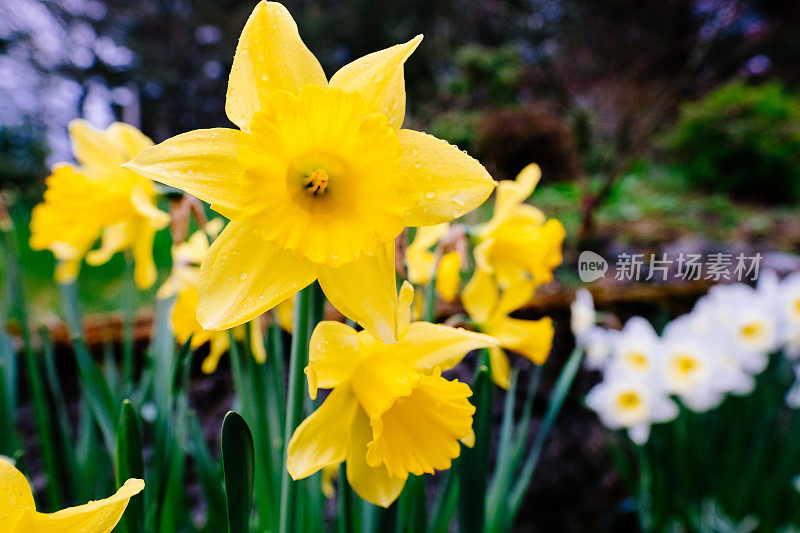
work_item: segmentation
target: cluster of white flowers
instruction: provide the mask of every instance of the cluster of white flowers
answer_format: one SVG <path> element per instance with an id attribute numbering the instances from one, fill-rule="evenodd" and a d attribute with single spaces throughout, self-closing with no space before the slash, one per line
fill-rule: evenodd
<path id="1" fill-rule="evenodd" d="M 571 307 L 571 327 L 577 343 L 586 353 L 585 366 L 602 372 L 603 380 L 588 392 L 586 404 L 597 413 L 604 425 L 612 429 L 626 429 L 633 442 L 641 444 L 648 440 L 651 424 L 673 420 L 679 411 L 676 399 L 689 410 L 701 412 L 716 408 L 728 394 L 747 395 L 754 389 L 755 377 L 767 367 L 770 355 L 782 349 L 788 360 L 800 360 L 800 272 L 780 280 L 771 272 L 763 273 L 756 288 L 741 284 L 717 285 L 698 301 L 692 311 L 669 322 L 659 337 L 648 321 L 640 317 L 632 317 L 620 331 L 598 326 L 593 301 L 588 289 L 579 290 Z M 791 407 L 800 407 L 800 362 L 794 371 L 798 380 L 786 395 L 786 403 Z"/>

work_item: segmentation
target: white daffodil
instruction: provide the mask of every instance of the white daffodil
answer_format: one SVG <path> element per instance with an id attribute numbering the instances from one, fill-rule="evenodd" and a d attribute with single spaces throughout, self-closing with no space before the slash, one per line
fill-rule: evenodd
<path id="1" fill-rule="evenodd" d="M 584 346 L 584 340 L 586 336 L 595 324 L 595 308 L 591 293 L 587 289 L 583 288 L 576 291 L 575 299 L 570 306 L 570 323 L 572 332 L 579 346 Z"/>
<path id="2" fill-rule="evenodd" d="M 585 351 L 585 356 L 584 363 L 585 367 L 594 370 L 603 370 L 607 365 L 611 358 L 615 337 L 619 332 L 615 330 L 606 329 L 599 326 L 592 326 L 583 337 L 582 344 Z"/>
<path id="3" fill-rule="evenodd" d="M 758 374 L 767 367 L 769 353 L 777 349 L 781 343 L 777 319 L 772 303 L 768 298 L 769 290 L 758 291 L 744 284 L 717 285 L 709 291 L 708 296 L 699 300 L 696 309 L 700 314 L 708 313 L 716 318 L 714 331 L 725 335 L 730 341 L 730 356 L 737 360 L 743 369 L 752 374 Z"/>
<path id="4" fill-rule="evenodd" d="M 605 426 L 613 430 L 626 429 L 631 439 L 638 444 L 644 444 L 649 437 L 651 424 L 673 420 L 678 415 L 678 407 L 667 395 L 665 390 L 646 380 L 636 379 L 630 375 L 605 380 L 591 389 L 586 398 L 587 405 L 596 412 Z"/>
<path id="5" fill-rule="evenodd" d="M 606 371 L 610 376 L 625 375 L 631 375 L 638 379 L 647 379 L 652 376 L 657 367 L 659 337 L 647 320 L 641 317 L 634 317 L 628 320 L 621 331 L 613 337 L 612 354 Z"/>

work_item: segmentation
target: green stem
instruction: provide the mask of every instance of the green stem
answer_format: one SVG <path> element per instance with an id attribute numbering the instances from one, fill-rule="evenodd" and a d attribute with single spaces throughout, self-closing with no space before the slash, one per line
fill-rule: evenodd
<path id="1" fill-rule="evenodd" d="M 297 293 L 295 303 L 293 327 L 294 331 L 290 354 L 289 376 L 284 437 L 281 488 L 281 500 L 279 529 L 280 533 L 287 533 L 296 531 L 297 486 L 292 480 L 285 466 L 288 458 L 288 443 L 294 431 L 302 421 L 304 415 L 303 411 L 305 379 L 304 369 L 308 362 L 310 333 L 315 325 L 311 316 L 317 306 L 313 301 L 321 293 L 317 283 L 303 289 Z"/>
<path id="2" fill-rule="evenodd" d="M 353 531 L 352 508 L 352 490 L 347 481 L 345 464 L 343 463 L 339 466 L 338 495 L 338 529 L 339 533 L 349 533 Z"/>
<path id="3" fill-rule="evenodd" d="M 133 387 L 134 365 L 134 322 L 137 303 L 137 288 L 134 277 L 134 263 L 131 253 L 126 251 L 125 256 L 126 267 L 125 268 L 122 300 L 123 304 L 123 370 L 122 374 L 123 378 L 122 383 L 126 393 Z"/>
<path id="4" fill-rule="evenodd" d="M 476 409 L 474 417 L 475 445 L 471 448 L 464 448 L 459 460 L 461 485 L 459 495 L 459 517 L 460 531 L 467 533 L 481 533 L 484 528 L 485 506 L 489 461 L 491 449 L 491 424 L 493 392 L 490 370 L 490 360 L 488 350 L 484 349 L 481 353 L 480 364 L 471 388 L 474 394 L 473 399 Z"/>
<path id="5" fill-rule="evenodd" d="M 527 491 L 532 476 L 550 431 L 558 416 L 580 366 L 584 353 L 577 347 L 572 353 L 561 371 L 553 388 L 545 415 L 535 437 L 531 450 L 524 464 L 517 481 L 508 499 L 511 512 L 509 513 L 511 517 L 515 516 Z"/>
<path id="6" fill-rule="evenodd" d="M 34 407 L 36 422 L 43 459 L 48 478 L 46 487 L 50 506 L 59 510 L 63 505 L 63 500 L 59 491 L 58 466 L 55 450 L 55 443 L 52 432 L 52 423 L 50 419 L 46 393 L 43 383 L 41 374 L 32 345 L 24 304 L 20 304 L 19 309 L 23 338 L 25 359 Z"/>
<path id="7" fill-rule="evenodd" d="M 25 360 L 30 383 L 36 421 L 45 469 L 47 473 L 48 480 L 46 485 L 49 505 L 55 508 L 62 508 L 63 500 L 58 490 L 58 464 L 56 459 L 55 444 L 51 430 L 52 424 L 49 415 L 46 392 L 44 388 L 41 372 L 32 345 L 22 277 L 20 272 L 18 243 L 12 227 L 2 229 L 6 245 L 8 260 L 6 270 L 6 276 L 12 290 L 16 287 L 15 305 L 22 332 Z"/>

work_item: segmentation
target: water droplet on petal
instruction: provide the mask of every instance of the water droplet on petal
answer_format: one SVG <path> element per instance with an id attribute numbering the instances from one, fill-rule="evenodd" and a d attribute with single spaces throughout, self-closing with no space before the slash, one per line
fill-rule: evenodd
<path id="1" fill-rule="evenodd" d="M 436 197 L 436 193 L 434 192 L 427 192 L 424 196 L 428 199 L 433 199 Z"/>
<path id="2" fill-rule="evenodd" d="M 243 281 L 247 279 L 248 275 L 248 273 L 246 272 L 242 272 L 240 275 L 240 280 Z"/>

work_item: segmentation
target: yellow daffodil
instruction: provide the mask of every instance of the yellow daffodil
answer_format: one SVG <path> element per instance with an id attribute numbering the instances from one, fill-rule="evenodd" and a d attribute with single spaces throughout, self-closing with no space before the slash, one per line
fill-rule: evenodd
<path id="1" fill-rule="evenodd" d="M 281 328 L 287 333 L 292 334 L 293 332 L 294 298 L 290 297 L 280 303 L 274 308 L 273 313 Z"/>
<path id="2" fill-rule="evenodd" d="M 112 496 L 103 500 L 95 501 L 79 506 L 69 508 L 53 513 L 41 513 L 36 510 L 32 492 L 24 475 L 5 459 L 0 459 L 0 530 L 4 533 L 107 533 L 112 531 L 121 518 L 131 498 L 143 490 L 145 481 L 138 479 L 130 479 Z"/>
<path id="3" fill-rule="evenodd" d="M 401 317 L 399 341 L 394 344 L 384 344 L 366 330 L 359 332 L 341 323 L 328 321 L 319 324 L 312 335 L 310 349 L 310 362 L 306 370 L 310 394 L 315 399 L 319 387 L 332 390 L 322 405 L 297 428 L 289 444 L 287 469 L 294 479 L 304 478 L 325 467 L 345 462 L 348 481 L 361 497 L 385 508 L 394 501 L 402 489 L 409 474 L 419 475 L 449 468 L 452 460 L 460 454 L 460 440 L 469 444 L 472 440 L 472 416 L 475 409 L 468 401 L 471 391 L 468 385 L 442 377 L 441 372 L 454 367 L 470 350 L 496 345 L 497 341 L 485 335 L 426 322 L 408 323 L 414 288 L 406 281 L 400 291 L 397 316 Z"/>
<path id="4" fill-rule="evenodd" d="M 437 245 L 450 229 L 450 223 L 445 223 L 434 226 L 422 227 L 418 229 L 413 240 L 406 249 L 406 259 L 409 281 L 416 285 L 428 285 L 435 267 L 436 271 L 435 286 L 437 291 L 444 300 L 451 302 L 457 297 L 460 280 L 460 272 L 461 258 L 457 251 L 450 251 L 443 254 L 437 260 L 437 254 L 430 249 Z"/>
<path id="5" fill-rule="evenodd" d="M 504 289 L 520 279 L 531 279 L 536 287 L 552 280 L 552 270 L 562 262 L 561 248 L 565 234 L 563 226 L 557 219 L 549 219 L 538 209 L 524 202 L 532 193 L 541 176 L 539 165 L 531 164 L 524 168 L 514 181 L 502 181 L 497 188 L 492 219 L 478 230 L 479 242 L 474 251 L 475 259 L 479 268 L 494 274 L 498 284 Z"/>
<path id="6" fill-rule="evenodd" d="M 207 224 L 205 230 L 196 231 L 185 243 L 177 244 L 173 250 L 173 272 L 158 291 L 159 298 L 167 298 L 177 294 L 171 317 L 174 335 L 178 343 L 185 343 L 191 338 L 190 347 L 195 350 L 207 342 L 210 344 L 208 356 L 202 361 L 201 370 L 208 375 L 215 371 L 222 355 L 230 349 L 230 337 L 228 331 L 216 331 L 204 330 L 196 319 L 199 294 L 198 287 L 200 264 L 209 249 L 208 236 L 218 233 L 221 228 L 221 219 L 215 219 Z M 266 352 L 263 341 L 263 334 L 260 322 L 257 318 L 251 321 L 250 331 L 251 335 L 250 342 L 253 355 L 257 362 L 262 363 L 266 360 Z M 245 326 L 237 326 L 233 331 L 235 340 L 245 339 L 246 330 Z"/>
<path id="7" fill-rule="evenodd" d="M 525 320 L 508 317 L 510 313 L 528 303 L 532 298 L 536 285 L 533 281 L 518 280 L 500 293 L 489 272 L 481 269 L 477 269 L 462 293 L 462 303 L 469 314 L 483 332 L 497 339 L 501 345 L 489 348 L 492 376 L 495 383 L 499 386 L 507 389 L 509 385 L 509 360 L 503 349 L 507 349 L 520 354 L 538 365 L 545 363 L 551 349 L 554 332 L 551 319 L 547 317 L 537 320 Z"/>
<path id="8" fill-rule="evenodd" d="M 185 133 L 141 153 L 125 166 L 149 178 L 181 189 L 205 201 L 232 221 L 213 245 L 201 268 L 199 318 L 205 329 L 226 329 L 258 316 L 317 279 L 331 304 L 387 342 L 395 342 L 397 334 L 394 240 L 406 226 L 431 226 L 459 217 L 484 202 L 495 184 L 482 165 L 459 149 L 429 135 L 401 127 L 405 113 L 403 64 L 421 41 L 421 36 L 349 63 L 327 80 L 319 63 L 299 37 L 297 26 L 286 8 L 278 3 L 260 1 L 247 22 L 237 48 L 228 84 L 226 114 L 239 129 L 216 128 Z"/>
<path id="9" fill-rule="evenodd" d="M 152 255 L 154 233 L 168 224 L 169 216 L 155 207 L 155 192 L 152 182 L 120 166 L 153 143 L 134 127 L 121 123 L 114 123 L 103 131 L 97 131 L 82 119 L 70 122 L 69 130 L 74 153 L 79 165 L 58 164 L 46 181 L 47 188 L 44 194 L 44 201 L 35 207 L 32 214 L 30 246 L 35 250 L 50 249 L 59 261 L 55 277 L 60 284 L 76 279 L 83 257 L 91 265 L 103 264 L 119 251 L 131 249 L 135 262 L 135 281 L 140 288 L 149 288 L 156 280 L 156 270 Z M 100 237 L 102 246 L 96 250 L 89 250 Z"/>

